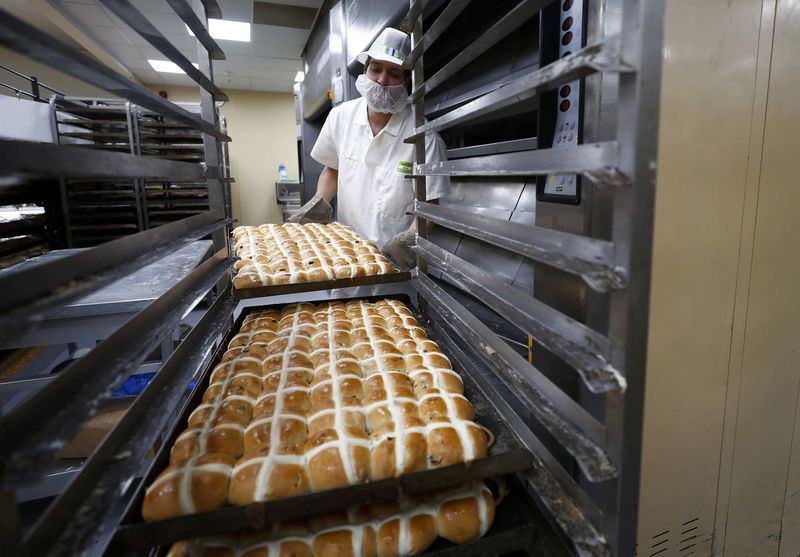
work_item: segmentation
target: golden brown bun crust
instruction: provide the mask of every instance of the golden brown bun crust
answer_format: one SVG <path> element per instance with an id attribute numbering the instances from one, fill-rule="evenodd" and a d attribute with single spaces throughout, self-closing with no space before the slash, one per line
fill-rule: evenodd
<path id="1" fill-rule="evenodd" d="M 240 505 L 385 478 L 485 457 L 488 437 L 474 421 L 476 411 L 463 395 L 463 384 L 435 343 L 429 340 L 407 307 L 391 299 L 377 302 L 352 301 L 319 304 L 300 303 L 249 314 L 212 373 L 200 405 L 189 415 L 188 426 L 172 446 L 170 465 L 148 489 L 142 511 L 148 521 L 215 508 L 225 504 Z M 467 539 L 483 532 L 489 511 L 486 503 L 471 509 L 467 492 L 462 503 L 448 501 L 441 513 L 437 502 L 406 499 L 379 505 L 368 511 L 353 508 L 343 515 L 319 517 L 310 523 L 316 531 L 329 536 L 335 549 L 346 536 L 369 554 L 418 553 L 428 546 L 441 528 L 453 539 Z M 284 252 L 297 252 L 302 261 L 325 260 L 310 252 L 306 240 L 281 243 Z M 331 264 L 351 252 L 363 260 L 372 257 L 359 246 L 338 251 Z M 239 552 L 276 551 L 282 546 L 257 546 L 254 542 Z M 319 541 L 304 537 L 307 551 L 314 553 Z M 412 512 L 412 506 L 423 503 L 424 509 Z M 286 257 L 274 259 L 280 265 L 286 264 Z M 269 234 L 283 234 L 268 227 Z"/>
<path id="2" fill-rule="evenodd" d="M 234 555 L 241 557 L 338 557 L 343 556 L 372 557 L 397 557 L 424 553 L 439 535 L 455 543 L 464 543 L 486 534 L 494 519 L 494 502 L 490 492 L 482 482 L 474 482 L 422 498 L 406 498 L 380 506 L 388 515 L 380 514 L 378 507 L 350 509 L 346 512 L 318 517 L 308 523 L 274 524 L 262 531 L 241 534 L 237 540 L 227 537 L 203 539 L 175 544 L 170 553 L 173 557 L 204 556 L 227 557 Z"/>
<path id="3" fill-rule="evenodd" d="M 234 251 L 240 259 L 233 264 L 236 274 L 233 279 L 234 288 L 239 289 L 290 283 L 323 281 L 367 276 L 395 272 L 388 261 L 375 246 L 349 228 L 338 223 L 324 224 L 313 223 L 304 225 L 289 223 L 284 225 L 262 225 L 258 227 L 238 227 L 233 231 Z"/>
<path id="4" fill-rule="evenodd" d="M 147 490 L 143 504 L 142 513 L 145 520 L 160 520 L 177 516 L 210 510 L 221 506 L 226 502 L 231 468 L 235 461 L 230 455 L 220 454 L 207 454 L 173 464 L 164 470 Z M 185 488 L 189 488 L 189 493 L 182 493 Z"/>
<path id="5" fill-rule="evenodd" d="M 450 500 L 440 505 L 438 514 L 439 536 L 458 544 L 466 542 L 481 536 L 493 522 L 495 509 L 494 500 L 490 492 L 486 489 L 478 495 Z"/>

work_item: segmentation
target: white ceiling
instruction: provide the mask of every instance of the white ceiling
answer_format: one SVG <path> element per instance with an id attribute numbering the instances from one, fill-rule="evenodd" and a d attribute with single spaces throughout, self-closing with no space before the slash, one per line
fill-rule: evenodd
<path id="1" fill-rule="evenodd" d="M 295 75 L 302 67 L 300 55 L 308 35 L 309 30 L 261 25 L 251 25 L 251 43 L 221 40 L 217 41 L 226 55 L 226 60 L 213 61 L 215 81 L 221 88 L 266 91 L 291 92 Z M 159 73 L 153 70 L 147 59 L 168 59 L 131 29 L 97 0 L 50 0 L 51 4 L 85 33 L 94 39 L 144 83 L 155 85 L 175 85 L 194 86 L 194 81 L 182 74 Z M 191 62 L 197 62 L 196 40 L 190 36 L 183 22 L 173 11 L 165 0 L 130 0 Z M 225 20 L 252 22 L 254 0 L 217 0 Z M 308 7 L 318 9 L 324 0 L 269 0 L 274 3 Z"/>

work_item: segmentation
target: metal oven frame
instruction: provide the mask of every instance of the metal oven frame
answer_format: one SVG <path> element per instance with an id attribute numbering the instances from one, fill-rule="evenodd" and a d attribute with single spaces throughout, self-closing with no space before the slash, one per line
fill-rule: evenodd
<path id="1" fill-rule="evenodd" d="M 416 145 L 415 185 L 419 267 L 411 282 L 439 317 L 436 321 L 494 373 L 483 374 L 494 399 L 534 455 L 534 467 L 523 475 L 533 496 L 548 511 L 578 555 L 632 555 L 636 544 L 654 205 L 664 3 L 658 0 L 622 0 L 619 21 L 598 10 L 584 18 L 603 18 L 595 41 L 575 52 L 426 122 L 424 96 L 484 51 L 477 48 L 460 53 L 427 81 L 423 81 L 423 56 L 468 2 L 452 1 L 423 34 L 421 13 L 424 2 L 412 1 L 406 28 L 412 32 L 412 51 L 404 66 L 413 71 L 413 104 L 417 128 L 406 141 Z M 574 80 L 599 74 L 618 76 L 615 138 L 561 149 L 543 149 L 470 157 L 453 161 L 426 163 L 424 145 L 426 135 L 488 114 Z M 610 196 L 610 238 L 604 239 L 515 223 L 426 203 L 426 176 L 544 176 L 553 174 L 579 174 L 590 188 Z M 593 330 L 448 251 L 424 239 L 428 220 L 578 278 L 608 303 L 607 321 Z M 579 374 L 581 386 L 603 399 L 601 412 L 589 413 L 426 275 L 426 265 L 437 267 L 459 289 L 481 300 Z M 569 454 L 581 472 L 572 474 L 552 452 L 553 442 Z M 521 1 L 516 10 L 545 8 L 551 1 Z M 553 411 L 544 417 L 525 411 L 538 407 Z M 550 443 L 542 443 L 542 428 Z"/>

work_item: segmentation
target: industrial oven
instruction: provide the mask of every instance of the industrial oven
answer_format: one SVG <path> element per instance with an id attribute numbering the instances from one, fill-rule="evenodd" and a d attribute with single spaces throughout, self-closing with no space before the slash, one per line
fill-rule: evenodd
<path id="1" fill-rule="evenodd" d="M 5 13 L 0 12 L 0 42 L 41 61 L 61 67 L 152 112 L 202 133 L 205 164 L 0 139 L 0 188 L 49 188 L 66 179 L 201 180 L 208 186 L 208 211 L 19 272 L 0 275 L 0 318 L 5 346 L 38 330 L 52 312 L 200 238 L 211 235 L 212 255 L 0 421 L 2 542 L 12 555 L 157 554 L 175 540 L 261 528 L 273 522 L 397 498 L 476 478 L 504 475 L 511 491 L 486 537 L 461 545 L 435 544 L 432 555 L 485 555 L 524 551 L 536 555 L 707 555 L 720 553 L 720 520 L 699 483 L 722 471 L 706 465 L 697 478 L 672 452 L 688 429 L 669 434 L 670 410 L 681 405 L 686 391 L 673 390 L 659 404 L 646 389 L 655 365 L 648 349 L 659 128 L 662 117 L 662 62 L 676 44 L 663 38 L 665 16 L 686 23 L 659 0 L 412 0 L 409 4 L 364 0 L 325 1 L 321 7 L 304 50 L 306 82 L 295 87 L 302 183 L 309 198 L 321 169 L 308 155 L 330 107 L 355 97 L 354 80 L 360 68 L 347 65 L 388 24 L 411 32 L 413 49 L 405 67 L 412 72 L 415 133 L 405 140 L 418 146 L 412 177 L 417 199 L 412 212 L 418 218 L 417 269 L 385 279 L 261 290 L 244 295 L 231 287 L 230 216 L 219 146 L 227 140 L 213 102 L 226 97 L 214 84 L 210 61 L 225 56 L 206 30 L 206 18 L 221 15 L 214 0 L 168 0 L 197 37 L 200 66 L 197 71 L 125 0 L 100 0 L 196 80 L 202 92 L 201 114 L 190 114 Z M 496 441 L 486 459 L 383 481 L 148 523 L 138 513 L 145 488 L 162 468 L 186 417 L 199 403 L 211 369 L 245 318 L 257 309 L 301 302 L 387 298 L 403 300 L 462 375 L 466 390 Z M 146 389 L 58 497 L 32 521 L 14 495 L 19 487 L 45 478 L 60 449 L 127 375 L 194 309 L 199 317 Z M 725 454 L 722 427 L 698 420 L 697 455 Z M 438 205 L 425 202 L 426 176 L 450 175 L 454 191 Z M 439 132 L 447 144 L 448 161 L 425 161 L 424 135 Z M 786 500 L 783 556 L 791 554 L 798 508 Z M 692 485 L 697 495 L 659 505 Z M 686 415 L 709 404 L 699 396 Z M 797 486 L 796 464 L 786 483 Z"/>
<path id="2" fill-rule="evenodd" d="M 420 145 L 425 133 L 438 132 L 447 143 L 447 162 L 427 162 L 417 150 L 415 216 L 436 224 L 429 236 L 418 241 L 420 272 L 411 282 L 424 299 L 433 323 L 473 358 L 473 363 L 491 368 L 484 387 L 529 436 L 527 442 L 540 468 L 553 471 L 553 476 L 522 475 L 546 513 L 571 540 L 568 545 L 579 552 L 632 551 L 636 540 L 636 479 L 628 486 L 624 470 L 637 476 L 637 434 L 628 419 L 642 409 L 633 401 L 644 393 L 627 371 L 643 363 L 647 316 L 633 311 L 628 302 L 637 281 L 634 262 L 641 256 L 642 272 L 647 273 L 648 232 L 633 229 L 632 216 L 645 218 L 653 203 L 627 187 L 638 178 L 653 183 L 647 162 L 655 157 L 661 17 L 655 4 L 624 6 L 622 2 L 429 2 L 414 6 L 410 13 L 390 3 L 326 2 L 306 46 L 306 79 L 295 90 L 302 112 L 301 133 L 306 196 L 311 197 L 321 168 L 308 154 L 330 107 L 356 97 L 353 82 L 361 67 L 347 65 L 387 24 L 413 31 L 415 21 L 421 25 L 407 67 L 414 72 L 413 100 L 418 132 L 406 140 Z M 436 206 L 425 202 L 424 176 L 450 175 L 453 192 Z M 501 355 L 481 350 L 503 342 Z M 560 485 L 567 491 L 547 495 L 552 485 Z M 533 409 L 553 410 L 552 420 Z M 645 25 L 644 39 L 631 35 Z"/>

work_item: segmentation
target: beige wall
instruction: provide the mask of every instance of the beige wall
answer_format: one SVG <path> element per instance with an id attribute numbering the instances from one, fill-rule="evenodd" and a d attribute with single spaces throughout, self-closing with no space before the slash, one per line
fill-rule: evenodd
<path id="1" fill-rule="evenodd" d="M 800 386 L 800 186 L 800 110 L 797 87 L 800 82 L 800 8 L 796 0 L 779 0 L 775 2 L 763 2 L 762 34 L 771 39 L 771 56 L 759 68 L 767 95 L 757 99 L 765 112 L 753 132 L 758 133 L 757 152 L 751 152 L 751 160 L 759 165 L 753 169 L 754 200 L 746 208 L 743 232 L 747 239 L 742 245 L 740 281 L 747 285 L 735 308 L 735 322 L 740 326 L 734 330 L 731 371 L 740 375 L 737 396 L 727 402 L 737 410 L 736 430 L 729 443 L 733 458 L 729 481 L 730 493 L 726 513 L 725 555 L 731 557 L 755 555 L 776 555 L 794 557 L 800 555 L 800 435 L 798 428 L 798 398 Z"/>
<path id="2" fill-rule="evenodd" d="M 29 76 L 35 77 L 40 81 L 70 96 L 85 96 L 107 98 L 116 97 L 110 93 L 93 86 L 59 71 L 6 48 L 0 46 L 0 65 L 7 67 Z M 28 81 L 0 69 L 0 81 L 26 91 L 30 92 L 30 86 Z M 14 95 L 10 90 L 0 87 L 0 94 Z M 46 90 L 42 90 L 41 95 L 48 97 L 51 93 Z"/>
<path id="3" fill-rule="evenodd" d="M 794 557 L 800 554 L 800 437 L 796 414 L 800 376 L 800 220 L 800 187 L 800 114 L 797 103 L 800 15 L 795 0 L 680 0 L 666 2 L 666 15 L 646 397 L 646 419 L 638 547 L 665 557 L 684 554 L 679 549 L 695 542 L 694 555 Z M 669 542 L 652 548 L 668 530 Z M 698 529 L 684 534 L 693 518 Z M 682 544 L 679 540 L 694 534 L 698 536 Z"/>
<path id="4" fill-rule="evenodd" d="M 226 90 L 230 100 L 223 105 L 220 111 L 226 118 L 229 134 L 233 140 L 229 146 L 231 173 L 236 182 L 232 186 L 233 217 L 238 219 L 240 224 L 254 225 L 282 221 L 280 208 L 276 201 L 274 183 L 278 178 L 278 167 L 282 162 L 286 164 L 290 178 L 297 179 L 299 175 L 297 156 L 294 101 L 292 93 L 280 93 Z M 163 86 L 148 86 L 155 91 L 166 90 L 170 100 L 178 102 L 199 100 L 197 90 L 192 88 Z"/>

